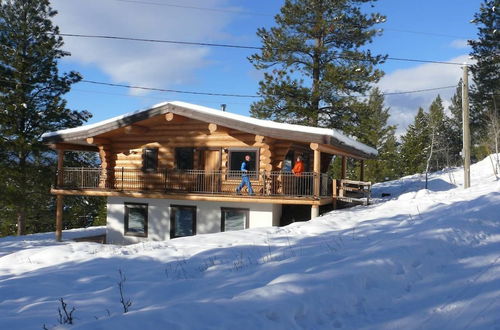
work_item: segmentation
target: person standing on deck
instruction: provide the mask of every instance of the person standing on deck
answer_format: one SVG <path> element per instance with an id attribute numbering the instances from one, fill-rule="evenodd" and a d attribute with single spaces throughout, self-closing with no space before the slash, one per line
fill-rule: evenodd
<path id="1" fill-rule="evenodd" d="M 247 186 L 249 195 L 253 195 L 254 194 L 248 174 L 249 164 L 251 158 L 249 154 L 245 155 L 245 159 L 242 163 L 240 168 L 242 172 L 242 181 L 238 188 L 236 190 L 237 194 L 240 194 L 241 190 L 244 186 Z"/>
<path id="2" fill-rule="evenodd" d="M 293 173 L 295 177 L 295 186 L 294 190 L 295 189 L 294 193 L 298 195 L 299 196 L 304 195 L 306 192 L 306 182 L 302 176 L 302 174 L 304 171 L 304 164 L 301 156 L 297 156 L 296 162 L 292 170 Z"/>

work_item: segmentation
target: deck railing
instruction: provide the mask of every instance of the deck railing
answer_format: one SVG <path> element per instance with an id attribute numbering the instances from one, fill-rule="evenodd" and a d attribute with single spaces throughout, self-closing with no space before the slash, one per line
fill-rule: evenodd
<path id="1" fill-rule="evenodd" d="M 217 171 L 193 170 L 180 170 L 162 169 L 146 172 L 139 169 L 121 168 L 116 168 L 112 170 L 106 170 L 98 168 L 64 168 L 58 176 L 62 174 L 62 178 L 56 179 L 56 189 L 96 189 L 122 191 L 157 191 L 173 193 L 228 194 L 236 194 L 236 188 L 240 185 L 243 175 L 248 175 L 251 182 L 254 194 L 262 196 L 324 197 L 332 195 L 332 180 L 326 173 L 303 172 L 299 177 L 290 172 L 275 171 L 267 172 Z M 319 188 L 315 195 L 314 182 L 319 176 Z M 245 187 L 241 193 L 245 194 L 248 192 Z"/>

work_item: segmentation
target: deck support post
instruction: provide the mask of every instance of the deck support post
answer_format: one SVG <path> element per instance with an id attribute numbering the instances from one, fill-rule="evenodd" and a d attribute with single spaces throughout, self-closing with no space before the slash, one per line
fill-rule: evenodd
<path id="1" fill-rule="evenodd" d="M 62 241 L 62 237 L 63 219 L 63 195 L 57 195 L 56 198 L 56 225 L 55 238 L 58 242 Z"/>
<path id="2" fill-rule="evenodd" d="M 319 217 L 319 205 L 312 205 L 311 208 L 311 219 L 313 219 L 317 217 Z"/>
<path id="3" fill-rule="evenodd" d="M 342 156 L 341 159 L 341 179 L 346 179 L 347 164 L 347 160 L 346 156 Z"/>
<path id="4" fill-rule="evenodd" d="M 338 184 L 337 179 L 333 179 L 332 182 L 332 186 L 333 204 L 333 208 L 334 210 L 337 209 L 337 204 L 338 188 Z"/>
<path id="5" fill-rule="evenodd" d="M 58 242 L 62 240 L 63 214 L 63 195 L 56 195 L 56 225 L 55 238 Z M 64 150 L 62 149 L 57 150 L 58 155 L 57 172 L 57 187 L 62 188 L 64 181 Z"/>
<path id="6" fill-rule="evenodd" d="M 365 178 L 365 164 L 364 160 L 360 160 L 360 179 L 358 180 L 362 181 L 366 181 L 364 180 Z"/>

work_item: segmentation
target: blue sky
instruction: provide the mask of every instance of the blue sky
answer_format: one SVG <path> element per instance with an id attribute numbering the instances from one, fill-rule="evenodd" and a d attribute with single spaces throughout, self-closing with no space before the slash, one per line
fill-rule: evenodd
<path id="1" fill-rule="evenodd" d="M 53 6 L 60 14 L 54 19 L 63 33 L 97 34 L 144 38 L 259 46 L 260 42 L 255 33 L 258 27 L 272 27 L 275 15 L 284 1 L 200 0 L 143 0 L 154 4 L 137 3 L 120 0 L 53 0 Z M 65 48 L 73 54 L 61 62 L 62 71 L 77 70 L 88 80 L 182 90 L 237 94 L 256 94 L 261 75 L 247 60 L 252 50 L 190 46 L 185 46 L 109 40 L 67 38 Z M 379 26 L 385 30 L 369 47 L 375 53 L 387 54 L 392 57 L 465 62 L 470 51 L 464 40 L 476 37 L 476 27 L 469 22 L 480 6 L 481 0 L 421 0 L 417 1 L 397 0 L 379 0 L 373 9 L 387 16 L 387 22 Z M 225 103 L 231 112 L 247 115 L 252 98 L 220 97 L 157 92 L 147 92 L 79 83 L 67 96 L 71 108 L 89 110 L 94 116 L 90 122 L 94 122 L 169 100 L 180 100 L 216 108 Z M 461 68 L 457 66 L 390 61 L 381 66 L 386 74 L 379 84 L 380 90 L 392 92 L 456 85 L 461 74 Z M 400 134 L 412 120 L 419 106 L 428 107 L 438 92 L 430 92 L 386 97 L 386 103 L 391 109 L 391 123 L 398 124 Z M 227 11 L 220 11 L 180 8 L 175 5 L 222 9 Z M 439 91 L 447 103 L 454 90 L 448 89 Z"/>

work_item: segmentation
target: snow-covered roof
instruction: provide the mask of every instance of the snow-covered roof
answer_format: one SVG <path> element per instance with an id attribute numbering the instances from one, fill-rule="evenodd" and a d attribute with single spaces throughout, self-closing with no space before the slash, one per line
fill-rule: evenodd
<path id="1" fill-rule="evenodd" d="M 373 158 L 378 154 L 376 150 L 344 134 L 340 130 L 282 123 L 249 117 L 189 103 L 177 101 L 159 103 L 149 108 L 131 112 L 96 123 L 73 128 L 42 134 L 43 141 L 48 143 L 61 142 L 67 142 L 79 144 L 83 143 L 87 137 L 94 136 L 108 132 L 112 130 L 130 125 L 136 122 L 169 112 L 190 118 L 233 128 L 255 134 L 272 137 L 281 137 L 285 134 L 292 141 L 330 145 L 362 158 Z"/>

